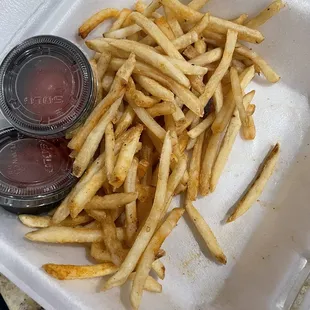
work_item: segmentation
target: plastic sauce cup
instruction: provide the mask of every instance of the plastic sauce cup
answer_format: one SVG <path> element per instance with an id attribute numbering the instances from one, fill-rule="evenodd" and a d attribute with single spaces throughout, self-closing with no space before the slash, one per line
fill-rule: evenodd
<path id="1" fill-rule="evenodd" d="M 41 213 L 53 208 L 56 204 L 65 197 L 76 182 L 76 178 L 71 174 L 72 168 L 72 161 L 69 155 L 70 151 L 67 147 L 67 141 L 63 138 L 45 140 L 26 136 L 13 128 L 9 128 L 0 131 L 0 205 L 8 211 L 16 213 Z"/>
<path id="2" fill-rule="evenodd" d="M 47 35 L 34 37 L 26 40 L 12 49 L 5 58 L 0 67 L 0 109 L 9 122 L 18 130 L 30 136 L 51 138 L 64 136 L 67 131 L 76 127 L 87 117 L 93 106 L 96 93 L 94 79 L 91 67 L 87 59 L 81 50 L 71 42 L 59 37 Z"/>

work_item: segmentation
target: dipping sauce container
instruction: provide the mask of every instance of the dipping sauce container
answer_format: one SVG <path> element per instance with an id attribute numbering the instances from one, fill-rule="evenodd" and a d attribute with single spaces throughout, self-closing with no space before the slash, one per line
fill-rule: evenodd
<path id="1" fill-rule="evenodd" d="M 79 48 L 71 42 L 56 36 L 45 35 L 30 38 L 13 48 L 4 59 L 0 67 L 0 108 L 3 114 L 13 127 L 29 136 L 51 138 L 64 136 L 67 131 L 76 127 L 86 118 L 92 109 L 96 93 L 93 73 L 87 58 Z"/>

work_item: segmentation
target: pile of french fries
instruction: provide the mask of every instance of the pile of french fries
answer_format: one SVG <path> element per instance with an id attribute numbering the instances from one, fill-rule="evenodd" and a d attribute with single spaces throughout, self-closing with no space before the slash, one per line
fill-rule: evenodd
<path id="1" fill-rule="evenodd" d="M 96 106 L 83 125 L 67 134 L 71 156 L 74 160 L 73 173 L 80 180 L 54 212 L 46 216 L 21 215 L 20 219 L 26 226 L 40 228 L 25 235 L 31 241 L 59 243 L 91 243 L 90 253 L 98 264 L 80 266 L 47 264 L 43 266 L 46 272 L 60 280 L 111 276 L 105 283 L 103 290 L 123 285 L 128 279 L 133 281 L 130 297 L 133 308 L 138 310 L 144 290 L 161 293 L 162 285 L 149 275 L 152 268 L 160 279 L 164 279 L 166 269 L 160 259 L 166 252 L 160 247 L 186 211 L 215 259 L 225 265 L 226 257 L 207 223 L 192 203 L 199 195 L 205 196 L 215 191 L 238 133 L 246 140 L 255 140 L 256 133 L 253 115 L 256 108 L 252 101 L 256 91 L 245 92 L 246 88 L 256 74 L 262 74 L 272 84 L 281 78 L 256 52 L 244 45 L 242 41 L 258 44 L 264 40 L 262 33 L 257 29 L 285 6 L 281 0 L 277 0 L 251 20 L 245 13 L 232 20 L 225 20 L 206 13 L 199 13 L 208 0 L 192 0 L 187 6 L 176 0 L 154 0 L 147 6 L 139 0 L 133 10 L 104 9 L 88 19 L 79 29 L 80 36 L 85 39 L 90 32 L 107 19 L 115 19 L 110 29 L 100 38 L 90 39 L 85 42 L 88 47 L 96 52 L 90 62 L 98 84 Z M 251 184 L 226 222 L 232 222 L 245 213 L 258 198 L 275 168 L 279 155 L 279 144 L 275 144 Z M 176 194 L 185 194 L 185 207 L 169 210 L 171 201 Z M 163 8 L 164 16 L 157 12 L 158 8 Z"/>

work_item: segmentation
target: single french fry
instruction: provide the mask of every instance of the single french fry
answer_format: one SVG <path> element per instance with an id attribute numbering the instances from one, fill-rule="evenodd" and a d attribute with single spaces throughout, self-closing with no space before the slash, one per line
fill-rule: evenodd
<path id="1" fill-rule="evenodd" d="M 240 25 L 244 25 L 246 20 L 248 19 L 248 14 L 241 14 L 240 16 L 230 21 Z M 254 27 L 248 27 L 250 26 L 246 25 L 247 27 L 252 28 Z"/>
<path id="2" fill-rule="evenodd" d="M 174 97 L 173 93 L 169 90 L 156 81 L 148 77 L 141 75 L 136 75 L 136 74 L 133 76 L 135 81 L 141 85 L 144 89 L 152 95 L 163 100 L 167 101 L 171 101 L 175 98 Z"/>
<path id="3" fill-rule="evenodd" d="M 236 138 L 239 132 L 241 127 L 241 123 L 237 109 L 235 109 L 234 113 L 228 126 L 224 137 L 217 157 L 213 167 L 211 176 L 210 185 L 210 191 L 213 192 L 217 185 L 219 179 L 223 171 Z M 246 108 L 254 97 L 255 91 L 253 91 L 243 96 L 243 103 Z"/>
<path id="4" fill-rule="evenodd" d="M 133 202 L 137 199 L 138 195 L 134 192 L 128 192 L 126 193 L 117 193 L 109 194 L 104 196 L 100 196 L 96 195 L 92 199 L 85 207 L 86 211 L 88 209 L 113 209 L 118 208 L 123 205 Z"/>
<path id="5" fill-rule="evenodd" d="M 253 63 L 259 67 L 261 71 L 269 82 L 274 83 L 278 82 L 280 80 L 280 76 L 268 65 L 266 61 L 255 52 L 252 50 L 243 45 L 238 45 L 240 46 L 236 47 L 235 52 L 238 54 L 246 57 L 253 61 Z"/>
<path id="6" fill-rule="evenodd" d="M 173 102 L 163 101 L 165 102 L 159 103 L 157 104 L 152 107 L 147 109 L 146 111 L 150 114 L 151 117 L 157 117 L 157 116 L 173 114 L 176 110 L 175 105 Z"/>
<path id="7" fill-rule="evenodd" d="M 97 66 L 97 78 L 99 82 L 101 82 L 103 77 L 107 70 L 108 69 L 111 58 L 111 53 L 107 51 L 103 51 L 105 52 L 102 52 L 100 58 L 98 59 Z"/>
<path id="8" fill-rule="evenodd" d="M 245 23 L 245 27 L 246 26 L 253 29 L 257 29 L 257 28 L 265 23 L 275 15 L 283 8 L 285 7 L 285 3 L 281 0 L 278 0 L 274 1 L 267 7 L 256 16 Z"/>
<path id="9" fill-rule="evenodd" d="M 101 187 L 107 179 L 105 168 L 102 168 L 102 169 L 95 173 L 84 186 L 74 193 L 75 195 L 70 196 L 68 206 L 72 218 L 76 218 L 80 212 L 84 209 L 85 205 L 94 197 L 96 193 Z"/>
<path id="10" fill-rule="evenodd" d="M 49 243 L 83 243 L 98 242 L 103 241 L 103 235 L 101 230 L 99 229 L 76 228 L 68 227 L 53 226 L 44 228 L 34 231 L 27 233 L 25 236 L 26 239 L 33 241 Z"/>
<path id="11" fill-rule="evenodd" d="M 188 197 L 191 201 L 195 201 L 197 197 L 200 182 L 202 181 L 200 177 L 200 170 L 202 157 L 202 153 L 205 134 L 205 131 L 198 136 L 197 141 L 194 147 L 191 160 L 190 162 L 189 173 L 188 189 L 187 193 Z"/>
<path id="12" fill-rule="evenodd" d="M 207 47 L 207 45 L 205 41 L 203 40 L 199 40 L 195 42 L 194 45 L 195 48 L 199 54 L 201 54 L 206 53 Z"/>
<path id="13" fill-rule="evenodd" d="M 215 114 L 212 112 L 203 120 L 195 127 L 192 129 L 187 133 L 189 137 L 193 139 L 193 138 L 197 138 L 200 134 L 206 131 L 212 124 L 215 118 Z"/>
<path id="14" fill-rule="evenodd" d="M 158 277 L 162 280 L 165 278 L 165 267 L 163 263 L 158 259 L 154 260 L 152 264 L 152 268 Z"/>
<path id="15" fill-rule="evenodd" d="M 167 21 L 176 39 L 184 34 L 182 29 L 178 21 L 175 16 L 175 15 L 169 8 L 165 7 L 164 8 L 164 9 Z"/>
<path id="16" fill-rule="evenodd" d="M 143 126 L 141 126 L 143 125 L 137 126 L 135 131 L 129 140 L 124 143 L 120 151 L 117 161 L 116 161 L 112 176 L 110 183 L 112 185 L 116 188 L 119 188 L 123 183 L 124 182 L 127 175 L 132 162 L 139 142 L 140 136 L 143 130 Z"/>
<path id="17" fill-rule="evenodd" d="M 115 30 L 120 29 L 125 21 L 127 19 L 131 12 L 132 11 L 126 8 L 120 11 L 118 16 L 114 23 L 112 25 L 110 29 L 109 28 L 109 32 L 111 32 Z"/>
<path id="18" fill-rule="evenodd" d="M 200 185 L 199 190 L 201 195 L 204 196 L 208 195 L 210 191 L 210 181 L 211 177 L 212 169 L 214 165 L 220 144 L 222 135 L 221 133 L 215 133 L 217 134 L 212 133 L 211 137 L 205 142 L 207 142 L 207 146 L 203 156 L 202 161 L 200 175 Z"/>
<path id="19" fill-rule="evenodd" d="M 264 36 L 258 31 L 254 29 L 241 25 L 237 24 L 233 22 L 222 19 L 217 17 L 211 16 L 210 15 L 210 20 L 208 28 L 212 31 L 217 32 L 222 34 L 226 34 L 227 30 L 232 30 L 237 32 L 238 34 L 238 39 L 247 41 L 253 43 L 260 43 L 264 40 Z"/>
<path id="20" fill-rule="evenodd" d="M 103 115 L 114 102 L 118 99 L 124 95 L 125 87 L 132 72 L 136 63 L 134 54 L 131 54 L 129 58 L 124 62 L 117 72 L 114 81 L 108 94 L 95 108 L 89 116 L 84 124 L 80 129 L 73 139 L 69 142 L 68 147 L 79 151 L 82 147 L 88 136 L 93 129 L 97 124 Z"/>
<path id="21" fill-rule="evenodd" d="M 232 89 L 233 96 L 233 100 L 234 100 L 239 113 L 239 116 L 243 127 L 248 127 L 248 117 L 246 113 L 246 110 L 243 104 L 243 92 L 240 83 L 239 77 L 236 68 L 232 67 L 230 70 L 231 87 Z"/>
<path id="22" fill-rule="evenodd" d="M 171 232 L 183 214 L 185 210 L 181 208 L 177 208 L 172 210 L 170 214 L 151 239 L 142 256 L 137 267 L 136 275 L 135 275 L 132 288 L 130 299 L 131 299 L 131 303 L 134 309 L 138 309 L 140 304 L 143 292 L 143 288 L 150 270 L 151 270 L 152 264 L 155 259 L 155 253 L 157 253 L 161 245 Z"/>
<path id="23" fill-rule="evenodd" d="M 50 264 L 46 264 L 42 266 L 45 271 L 50 275 L 55 278 L 59 280 L 65 280 L 84 279 L 91 278 L 100 277 L 108 275 L 115 273 L 119 268 L 112 263 L 108 262 L 102 264 L 92 265 L 68 265 Z"/>
<path id="24" fill-rule="evenodd" d="M 222 109 L 217 114 L 215 119 L 212 125 L 212 131 L 215 133 L 223 132 L 227 126 L 230 120 L 235 108 L 235 103 L 233 99 L 233 95 L 231 90 L 227 95 L 224 101 L 224 103 Z M 252 67 L 247 68 L 241 73 L 239 77 L 242 90 L 244 91 L 244 90 L 253 78 L 255 74 L 255 71 L 254 66 L 250 66 Z"/>
<path id="25" fill-rule="evenodd" d="M 122 101 L 122 97 L 118 98 L 111 106 L 108 111 L 104 114 L 87 138 L 76 158 L 73 164 L 73 174 L 78 177 L 82 175 L 88 166 L 91 159 L 94 155 L 101 141 L 106 129 L 107 125 L 111 122 L 117 111 Z"/>
<path id="26" fill-rule="evenodd" d="M 262 193 L 267 182 L 273 173 L 275 169 L 279 156 L 280 151 L 280 147 L 278 142 L 273 148 L 264 161 L 262 169 L 258 173 L 253 183 L 246 192 L 240 200 L 231 216 L 228 218 L 227 222 L 231 222 L 235 220 L 241 216 L 255 203 L 258 198 Z"/>
<path id="27" fill-rule="evenodd" d="M 228 69 L 230 65 L 237 40 L 237 32 L 228 29 L 227 34 L 227 38 L 223 55 L 222 59 L 219 65 L 209 80 L 205 88 L 204 92 L 199 98 L 203 107 L 206 106 L 213 95 L 217 87 L 221 81 Z"/>
<path id="28" fill-rule="evenodd" d="M 126 240 L 128 245 L 131 246 L 134 240 L 138 227 L 137 212 L 136 206 L 136 202 L 135 200 L 125 205 L 125 212 L 126 218 L 125 222 Z M 124 184 L 124 189 L 125 193 L 135 192 L 136 190 L 137 174 L 138 165 L 138 161 L 135 157 L 134 160 L 133 160 L 125 181 Z"/>
<path id="29" fill-rule="evenodd" d="M 114 151 L 115 145 L 115 137 L 112 123 L 109 123 L 106 128 L 105 133 L 105 167 L 107 174 L 108 181 L 112 180 L 111 179 L 111 176 L 114 168 L 115 160 L 115 154 L 114 156 L 115 150 Z"/>
<path id="30" fill-rule="evenodd" d="M 189 60 L 189 63 L 200 66 L 204 66 L 206 65 L 217 61 L 220 60 L 223 54 L 223 49 L 221 48 L 216 48 L 214 49 Z"/>
<path id="31" fill-rule="evenodd" d="M 109 31 L 103 34 L 103 35 L 105 38 L 122 39 L 129 37 L 133 35 L 142 30 L 142 28 L 136 24 L 135 24 L 122 28 L 112 31 Z"/>
<path id="32" fill-rule="evenodd" d="M 110 8 L 108 8 L 100 11 L 92 16 L 88 19 L 80 26 L 79 31 L 79 35 L 84 39 L 86 38 L 88 34 L 100 24 L 106 20 L 106 19 L 118 17 L 119 13 L 119 10 Z"/>
<path id="33" fill-rule="evenodd" d="M 226 257 L 218 243 L 218 242 L 212 231 L 207 223 L 190 201 L 189 200 L 186 204 L 186 210 L 190 218 L 200 234 L 204 240 L 210 252 L 216 259 L 218 261 L 222 264 L 226 264 L 228 262 L 227 261 Z"/>
<path id="34" fill-rule="evenodd" d="M 167 132 L 163 146 L 159 166 L 159 174 L 153 206 L 144 224 L 141 228 L 135 240 L 135 241 L 128 254 L 121 266 L 119 271 L 105 283 L 105 288 L 108 289 L 123 284 L 127 279 L 136 266 L 137 263 L 143 252 L 146 248 L 154 233 L 158 225 L 163 210 L 165 206 L 165 201 L 170 165 L 170 159 L 172 152 L 171 138 L 169 132 Z"/>
<path id="35" fill-rule="evenodd" d="M 52 220 L 53 219 L 49 216 L 40 216 L 24 214 L 25 215 L 19 215 L 19 218 L 22 223 L 28 227 L 37 228 L 43 228 L 55 225 Z M 70 218 L 67 218 L 61 222 L 61 226 L 72 227 L 73 227 L 87 223 L 91 221 L 93 219 L 86 214 L 80 214 L 79 216 L 74 219 Z"/>
<path id="36" fill-rule="evenodd" d="M 223 105 L 224 100 L 224 96 L 222 87 L 222 83 L 219 83 L 214 93 L 213 98 L 213 102 L 215 110 L 215 113 L 218 114 L 221 109 Z"/>

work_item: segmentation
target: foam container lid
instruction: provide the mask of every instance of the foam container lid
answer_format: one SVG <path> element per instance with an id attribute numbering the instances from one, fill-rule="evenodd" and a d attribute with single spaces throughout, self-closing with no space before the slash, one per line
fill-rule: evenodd
<path id="1" fill-rule="evenodd" d="M 290 309 L 302 287 L 302 291 L 294 305 L 294 309 L 310 309 L 310 294 L 307 290 L 310 267 L 310 209 L 307 204 L 310 199 L 310 119 L 309 100 L 310 86 L 309 82 L 310 62 L 310 0 L 289 0 L 285 9 L 261 28 L 266 40 L 255 48 L 275 69 L 283 77 L 279 83 L 271 85 L 262 78 L 256 78 L 247 90 L 256 89 L 255 103 L 257 108 L 254 116 L 257 128 L 257 137 L 252 143 L 237 139 L 225 170 L 215 193 L 196 202 L 196 206 L 212 228 L 228 259 L 227 266 L 221 266 L 209 259 L 209 255 L 200 238 L 195 235 L 188 218 L 184 216 L 163 246 L 168 254 L 162 259 L 167 271 L 162 294 L 144 293 L 141 309 L 227 309 L 250 310 L 272 309 Z M 58 281 L 46 275 L 40 266 L 45 263 L 85 264 L 89 262 L 84 247 L 30 243 L 22 238 L 28 230 L 14 216 L 0 209 L 0 271 L 38 302 L 46 309 L 129 309 L 128 285 L 99 294 L 100 279 L 77 281 Z M 107 1 L 93 0 L 29 0 L 25 6 L 16 0 L 2 0 L 0 4 L 0 29 L 2 29 L 0 47 L 0 60 L 16 44 L 29 37 L 40 34 L 53 34 L 69 39 L 89 53 L 82 40 L 77 35 L 77 30 L 81 22 L 100 9 L 107 7 L 123 8 L 133 6 L 132 0 Z M 226 213 L 238 199 L 253 177 L 262 159 L 273 144 L 279 141 L 282 149 L 278 166 L 258 202 L 253 205 L 249 212 L 233 224 L 222 224 Z M 213 14 L 227 18 L 234 18 L 242 13 L 254 14 L 269 4 L 270 0 L 222 0 L 211 0 L 207 7 Z M 88 37 L 101 36 L 105 26 L 101 26 Z M 6 127 L 8 123 L 0 117 L 0 128 Z"/>

